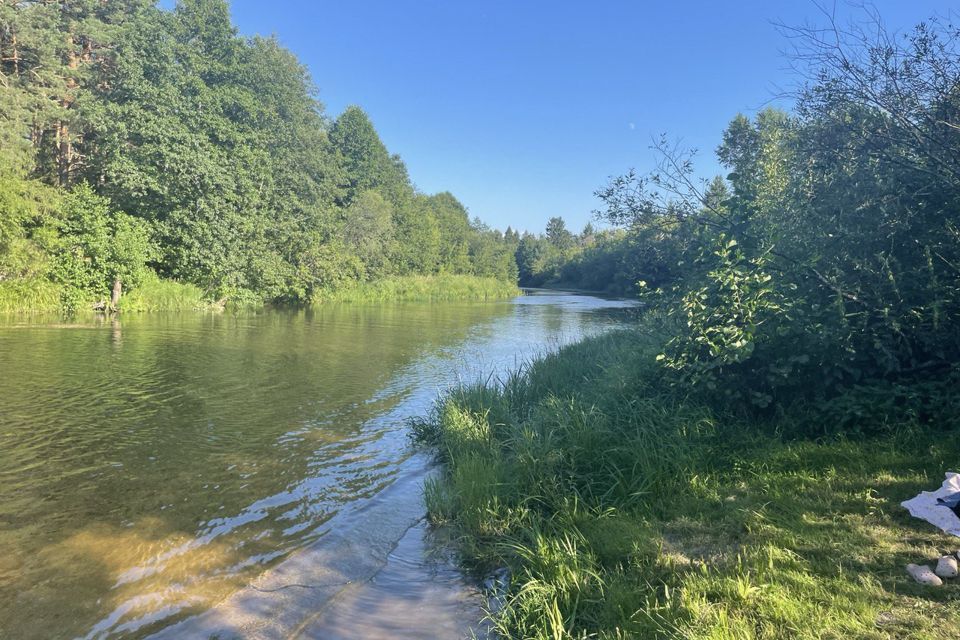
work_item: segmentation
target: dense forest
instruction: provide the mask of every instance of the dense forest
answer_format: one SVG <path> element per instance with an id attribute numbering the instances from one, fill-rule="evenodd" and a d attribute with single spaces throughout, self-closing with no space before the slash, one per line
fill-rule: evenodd
<path id="1" fill-rule="evenodd" d="M 633 297 L 639 293 L 637 283 L 649 274 L 649 269 L 657 263 L 647 253 L 656 248 L 646 243 L 643 238 L 627 229 L 617 227 L 598 229 L 589 222 L 580 233 L 571 233 L 562 217 L 556 216 L 549 220 L 543 233 L 537 234 L 526 232 L 517 238 L 515 255 L 520 285 L 527 287 L 553 287 L 604 293 Z"/>
<path id="2" fill-rule="evenodd" d="M 207 300 L 240 303 L 267 301 L 302 303 L 346 284 L 412 274 L 471 274 L 515 283 L 514 243 L 469 216 L 463 205 L 450 193 L 427 195 L 415 189 L 400 158 L 387 150 L 365 112 L 353 106 L 332 120 L 326 116 L 305 67 L 273 38 L 241 37 L 231 23 L 227 0 L 183 0 L 170 12 L 147 0 L 84 0 L 77 2 L 5 0 L 0 5 L 0 302 L 5 308 L 76 308 L 115 305 L 124 291 L 189 291 Z"/>
<path id="3" fill-rule="evenodd" d="M 532 364 L 519 375 L 454 390 L 417 427 L 420 439 L 435 446 L 448 471 L 425 491 L 432 521 L 457 527 L 466 559 L 478 570 L 508 575 L 493 623 L 506 638 L 923 638 L 960 636 L 954 580 L 918 585 L 907 571 L 954 558 L 958 540 L 911 516 L 900 503 L 939 484 L 960 458 L 960 89 L 960 28 L 934 19 L 905 34 L 891 34 L 869 9 L 858 23 L 783 30 L 801 81 L 791 110 L 769 109 L 732 119 L 716 152 L 728 175 L 711 180 L 696 178 L 694 155 L 664 139 L 655 142 L 663 161 L 649 175 L 630 171 L 599 190 L 600 215 L 614 230 L 573 234 L 556 218 L 542 236 L 524 236 L 517 248 L 521 282 L 557 282 L 595 289 L 634 287 L 646 306 L 637 328 L 586 340 Z"/>

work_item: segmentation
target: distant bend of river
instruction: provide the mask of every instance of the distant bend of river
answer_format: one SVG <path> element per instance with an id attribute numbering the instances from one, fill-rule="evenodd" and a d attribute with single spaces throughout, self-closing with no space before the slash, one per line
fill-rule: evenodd
<path id="1" fill-rule="evenodd" d="M 342 573 L 376 564 L 370 557 L 386 549 L 420 549 L 415 541 L 377 540 L 376 519 L 357 528 L 371 533 L 368 545 L 356 541 L 335 548 L 338 531 L 386 492 L 418 492 L 398 481 L 424 465 L 424 455 L 410 446 L 406 418 L 427 412 L 440 391 L 453 384 L 511 370 L 540 353 L 623 324 L 631 315 L 629 303 L 571 294 L 538 292 L 501 303 L 346 305 L 303 311 L 270 310 L 254 314 L 147 314 L 78 322 L 0 316 L 0 639 L 140 638 L 202 619 L 260 577 L 334 549 Z M 353 583 L 369 575 L 357 570 Z M 289 628 L 306 628 L 293 620 Z"/>

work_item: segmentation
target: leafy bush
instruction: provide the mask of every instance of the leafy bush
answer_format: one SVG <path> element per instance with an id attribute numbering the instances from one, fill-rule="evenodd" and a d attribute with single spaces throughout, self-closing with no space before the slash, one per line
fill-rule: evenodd
<path id="1" fill-rule="evenodd" d="M 148 225 L 143 221 L 112 209 L 106 199 L 96 195 L 88 185 L 79 185 L 64 198 L 64 215 L 60 224 L 61 242 L 53 265 L 52 278 L 64 286 L 63 306 L 67 309 L 77 309 L 83 301 L 108 298 L 114 282 L 120 282 L 123 286 L 136 288 L 151 271 L 146 263 L 156 255 Z"/>
<path id="2" fill-rule="evenodd" d="M 737 400 L 746 398 L 761 407 L 767 407 L 773 399 L 765 391 L 773 388 L 779 380 L 775 375 L 768 376 L 764 388 L 743 389 L 741 380 L 744 369 L 749 369 L 751 356 L 772 336 L 765 325 L 777 325 L 788 311 L 789 304 L 773 286 L 771 275 L 765 271 L 765 257 L 747 259 L 735 240 L 719 234 L 715 250 L 700 257 L 702 261 L 711 263 L 702 286 L 681 290 L 679 303 L 669 309 L 682 314 L 686 326 L 666 344 L 667 350 L 657 358 L 664 366 L 677 372 L 682 384 L 703 385 L 710 390 L 717 390 L 721 385 L 726 396 Z M 795 356 L 802 362 L 809 360 L 809 356 Z M 729 376 L 730 372 L 738 372 L 740 376 Z"/>
<path id="3" fill-rule="evenodd" d="M 838 392 L 869 381 L 914 382 L 960 361 L 960 201 L 960 158 L 944 150 L 960 147 L 960 57 L 955 55 L 960 32 L 933 21 L 919 27 L 905 40 L 897 40 L 882 31 L 855 41 L 850 33 L 799 29 L 794 35 L 814 81 L 802 91 L 795 114 L 765 109 L 752 121 L 740 115 L 728 126 L 717 154 L 730 173 L 705 188 L 692 178 L 692 158 L 663 141 L 664 165 L 648 177 L 629 172 L 598 193 L 605 203 L 604 218 L 635 233 L 642 229 L 685 229 L 684 245 L 674 234 L 647 235 L 648 243 L 664 245 L 661 254 L 674 260 L 672 276 L 665 286 L 655 282 L 646 300 L 679 320 L 661 362 L 678 385 L 727 405 L 781 408 L 806 399 L 834 397 Z"/>

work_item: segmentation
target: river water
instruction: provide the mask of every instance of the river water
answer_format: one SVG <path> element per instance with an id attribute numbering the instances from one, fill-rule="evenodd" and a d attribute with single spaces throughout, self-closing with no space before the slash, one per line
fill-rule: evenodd
<path id="1" fill-rule="evenodd" d="M 423 522 L 422 479 L 433 472 L 431 458 L 410 444 L 405 419 L 428 411 L 440 391 L 456 383 L 513 369 L 537 354 L 624 323 L 630 304 L 580 295 L 539 292 L 502 303 L 361 305 L 250 314 L 149 314 L 72 323 L 0 316 L 0 638 L 20 640 L 71 638 L 456 638 L 478 630 L 481 598 Z"/>

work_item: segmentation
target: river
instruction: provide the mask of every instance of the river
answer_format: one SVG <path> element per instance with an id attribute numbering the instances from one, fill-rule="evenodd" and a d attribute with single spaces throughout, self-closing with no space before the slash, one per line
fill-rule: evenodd
<path id="1" fill-rule="evenodd" d="M 424 522 L 420 486 L 434 463 L 410 443 L 406 418 L 426 412 L 444 387 L 513 369 L 537 354 L 623 324 L 629 303 L 573 294 L 537 292 L 507 302 L 333 306 L 308 310 L 270 310 L 247 314 L 145 314 L 71 322 L 11 316 L 0 318 L 0 638 L 19 640 L 73 638 L 382 638 L 457 637 L 478 630 L 481 598 L 471 581 L 457 571 L 446 545 L 438 544 Z"/>

